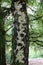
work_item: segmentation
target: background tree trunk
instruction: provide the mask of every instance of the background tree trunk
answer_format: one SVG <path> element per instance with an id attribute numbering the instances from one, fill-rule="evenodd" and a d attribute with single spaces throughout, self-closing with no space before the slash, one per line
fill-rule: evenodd
<path id="1" fill-rule="evenodd" d="M 28 20 L 26 6 L 26 0 L 12 0 L 12 4 L 11 7 L 12 13 L 14 17 L 13 27 L 12 34 L 12 52 L 11 61 L 11 65 L 28 65 L 28 58 L 29 46 L 29 42 L 28 44 L 29 40 L 29 33 L 28 35 L 29 30 L 28 27 L 29 27 L 28 23 L 29 25 Z"/>
<path id="2" fill-rule="evenodd" d="M 1 6 L 0 8 L 0 65 L 6 65 L 5 58 L 5 38 L 4 25 L 3 16 L 4 16 L 1 10 Z"/>

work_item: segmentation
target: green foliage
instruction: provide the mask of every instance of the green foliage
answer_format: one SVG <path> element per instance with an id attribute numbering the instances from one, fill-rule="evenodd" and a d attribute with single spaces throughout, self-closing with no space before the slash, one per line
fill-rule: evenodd
<path id="1" fill-rule="evenodd" d="M 41 5 L 43 9 L 43 0 L 39 0 L 41 1 Z"/>
<path id="2" fill-rule="evenodd" d="M 29 21 L 29 26 L 30 38 L 30 47 L 29 52 L 30 50 L 29 55 L 29 57 L 32 58 L 41 58 L 39 57 L 43 58 L 43 0 L 28 0 L 28 5 L 29 7 L 27 8 L 31 9 L 28 11 L 30 11 L 29 15 L 30 23 Z M 36 48 L 39 47 L 38 49 Z M 42 50 L 41 48 L 42 46 Z M 31 14 L 31 12 L 32 12 L 32 13 Z M 40 54 L 40 52 L 41 52 L 41 53 Z"/>
<path id="3" fill-rule="evenodd" d="M 11 0 L 2 0 L 1 3 L 1 7 L 10 8 L 11 6 Z"/>
<path id="4" fill-rule="evenodd" d="M 9 64 L 10 64 L 11 54 L 10 52 L 6 54 L 6 63 Z"/>
<path id="5" fill-rule="evenodd" d="M 42 48 L 38 47 L 35 47 L 33 46 L 29 48 L 30 52 L 29 50 L 29 58 L 43 58 L 43 48 L 41 47 Z M 41 53 L 40 54 L 40 52 L 41 52 Z"/>
<path id="6" fill-rule="evenodd" d="M 28 0 L 28 4 L 30 5 L 34 5 L 36 2 L 36 0 Z"/>

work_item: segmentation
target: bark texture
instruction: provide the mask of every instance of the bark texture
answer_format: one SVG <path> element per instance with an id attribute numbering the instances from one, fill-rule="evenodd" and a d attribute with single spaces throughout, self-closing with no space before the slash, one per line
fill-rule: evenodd
<path id="1" fill-rule="evenodd" d="M 29 30 L 28 27 L 29 27 L 28 23 L 29 25 L 28 20 L 26 6 L 26 0 L 12 0 L 11 9 L 12 13 L 14 17 L 13 27 L 12 34 L 12 52 L 11 61 L 11 65 L 28 65 L 28 59 L 29 45 L 29 32 L 28 34 Z"/>

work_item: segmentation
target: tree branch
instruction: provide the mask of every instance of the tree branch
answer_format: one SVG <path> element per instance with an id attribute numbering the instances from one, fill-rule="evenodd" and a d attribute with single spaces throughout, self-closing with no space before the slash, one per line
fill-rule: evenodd
<path id="1" fill-rule="evenodd" d="M 30 42 L 36 42 L 36 44 L 42 46 L 43 48 L 43 41 L 37 40 L 30 40 Z M 42 43 L 39 43 L 40 42 Z"/>
<path id="2" fill-rule="evenodd" d="M 3 10 L 11 11 L 11 6 L 10 8 L 2 7 Z"/>
<path id="3" fill-rule="evenodd" d="M 13 26 L 12 26 L 6 30 L 5 33 L 10 30 Z"/>
<path id="4" fill-rule="evenodd" d="M 40 16 L 30 20 L 30 21 L 37 20 L 43 17 L 43 15 L 41 16 Z"/>
<path id="5" fill-rule="evenodd" d="M 12 40 L 6 40 L 6 42 L 12 42 Z"/>
<path id="6" fill-rule="evenodd" d="M 32 10 L 30 11 L 36 12 L 38 11 L 33 10 L 27 3 L 27 7 L 30 9 Z"/>
<path id="7" fill-rule="evenodd" d="M 36 38 L 43 37 L 43 34 L 39 34 L 41 35 L 35 35 L 37 36 L 32 35 L 32 37 L 30 34 L 30 38 Z"/>
<path id="8" fill-rule="evenodd" d="M 39 40 L 30 40 L 30 42 L 39 42 L 43 43 L 43 41 Z"/>

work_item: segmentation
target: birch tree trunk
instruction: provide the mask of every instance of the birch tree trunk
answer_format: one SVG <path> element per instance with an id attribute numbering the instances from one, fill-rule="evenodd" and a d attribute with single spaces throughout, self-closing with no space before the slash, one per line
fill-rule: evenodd
<path id="1" fill-rule="evenodd" d="M 28 34 L 29 30 L 29 28 L 28 30 L 29 25 L 28 21 L 29 22 L 28 20 L 26 6 L 26 0 L 12 0 L 11 9 L 12 13 L 14 17 L 13 27 L 12 34 L 12 52 L 11 61 L 11 65 L 28 65 L 28 59 L 29 45 L 29 32 Z"/>

